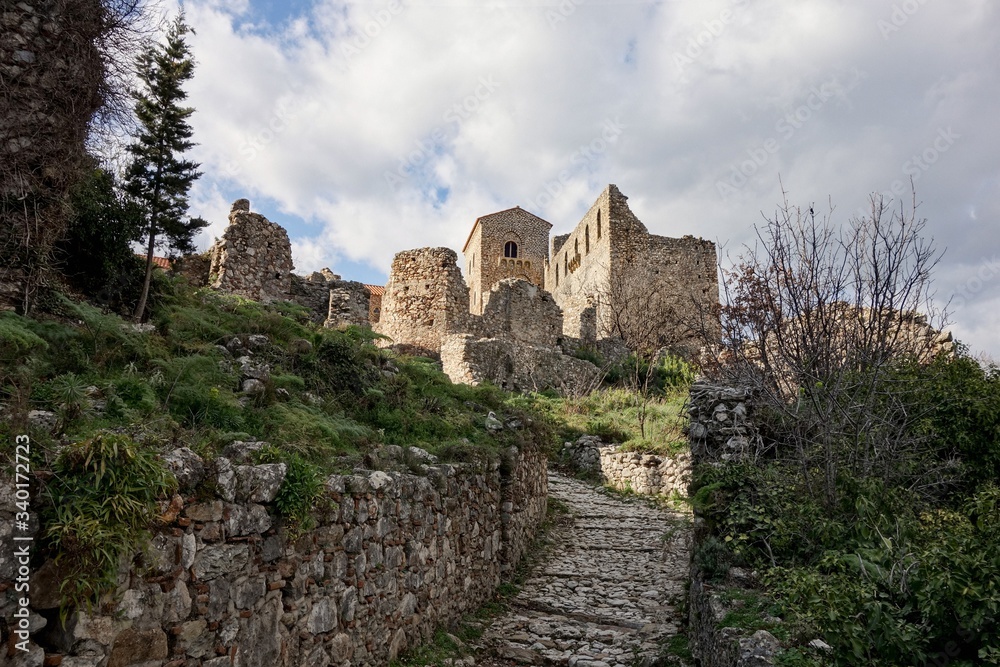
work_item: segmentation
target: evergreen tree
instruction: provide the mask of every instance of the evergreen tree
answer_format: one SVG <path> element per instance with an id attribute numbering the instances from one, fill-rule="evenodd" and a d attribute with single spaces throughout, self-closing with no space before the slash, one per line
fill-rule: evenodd
<path id="1" fill-rule="evenodd" d="M 144 315 L 152 273 L 154 250 L 157 246 L 168 247 L 183 253 L 193 251 L 193 237 L 196 231 L 207 224 L 204 220 L 186 218 L 188 189 L 200 175 L 197 163 L 180 158 L 182 154 L 194 145 L 188 118 L 194 113 L 194 108 L 181 106 L 187 95 L 181 86 L 193 76 L 194 62 L 184 38 L 190 30 L 181 13 L 170 27 L 164 44 L 153 44 L 137 59 L 138 75 L 145 89 L 135 94 L 136 103 L 135 110 L 142 127 L 139 137 L 128 149 L 133 158 L 126 175 L 128 191 L 143 207 L 147 253 L 145 275 L 141 294 L 133 316 L 139 322 Z"/>
<path id="2" fill-rule="evenodd" d="M 142 236 L 145 222 L 137 204 L 120 190 L 112 174 L 98 167 L 95 161 L 85 178 L 71 193 L 72 212 L 65 237 L 58 246 L 63 264 L 63 272 L 73 285 L 101 305 L 117 311 L 127 306 L 130 312 L 138 300 L 142 282 L 142 272 L 145 262 L 136 255 L 132 244 Z"/>

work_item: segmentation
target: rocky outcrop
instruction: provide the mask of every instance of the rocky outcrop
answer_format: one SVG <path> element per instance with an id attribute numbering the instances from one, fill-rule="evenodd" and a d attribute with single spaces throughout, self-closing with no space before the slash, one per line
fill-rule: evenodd
<path id="1" fill-rule="evenodd" d="M 483 603 L 519 560 L 545 514 L 547 488 L 544 457 L 539 452 L 510 450 L 502 463 L 457 465 L 439 464 L 423 450 L 387 447 L 374 456 L 387 468 L 328 477 L 320 504 L 320 525 L 300 535 L 289 534 L 276 513 L 275 500 L 287 472 L 283 464 L 252 465 L 254 454 L 264 443 L 237 442 L 210 464 L 188 449 L 177 449 L 165 459 L 181 482 L 183 495 L 173 498 L 147 549 L 121 574 L 116 594 L 91 610 L 71 612 L 65 627 L 57 623 L 59 572 L 51 560 L 32 574 L 32 644 L 15 665 L 38 667 L 43 663 L 77 667 L 299 667 L 303 665 L 381 666 Z M 0 615 L 9 620 L 16 608 L 12 563 L 0 560 Z M 0 496 L 0 517 L 12 518 L 13 496 Z M 3 640 L 10 639 L 10 625 L 3 625 Z M 8 478 L 0 489 L 15 488 Z"/>

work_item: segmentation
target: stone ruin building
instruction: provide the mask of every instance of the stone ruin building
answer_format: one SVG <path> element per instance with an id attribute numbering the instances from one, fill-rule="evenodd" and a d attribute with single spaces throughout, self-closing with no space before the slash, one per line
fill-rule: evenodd
<path id="1" fill-rule="evenodd" d="M 379 319 L 382 287 L 365 285 L 356 281 L 346 281 L 326 268 L 305 277 L 292 273 L 293 266 L 290 241 L 284 228 L 251 211 L 248 199 L 240 199 L 233 203 L 225 233 L 209 249 L 210 262 L 207 283 L 210 287 L 260 302 L 291 301 L 308 308 L 314 322 L 333 327 L 349 325 L 370 326 Z"/>
<path id="2" fill-rule="evenodd" d="M 463 248 L 466 280 L 457 268 L 457 254 L 443 247 L 411 250 L 396 254 L 385 293 L 381 322 L 374 328 L 407 350 L 440 357 L 444 370 L 453 380 L 473 383 L 488 379 L 509 389 L 523 390 L 555 388 L 570 394 L 586 391 L 598 375 L 597 367 L 566 354 L 582 347 L 616 349 L 608 322 L 608 285 L 627 274 L 642 281 L 642 288 L 664 294 L 663 304 L 674 312 L 666 339 L 677 342 L 694 338 L 686 324 L 718 304 L 715 244 L 689 236 L 679 239 L 651 235 L 628 207 L 626 197 L 610 184 L 571 233 L 550 238 L 551 223 L 518 207 L 477 218 Z"/>
<path id="3" fill-rule="evenodd" d="M 313 320 L 326 326 L 369 325 L 401 351 L 439 358 L 446 373 L 456 382 L 476 383 L 487 380 L 512 390 L 556 389 L 569 395 L 586 392 L 599 380 L 599 368 L 569 354 L 584 346 L 620 352 L 607 326 L 606 287 L 627 272 L 641 277 L 643 288 L 668 294 L 670 306 L 677 314 L 670 340 L 683 340 L 687 312 L 718 304 L 715 245 L 689 236 L 679 239 L 651 235 L 629 208 L 626 197 L 610 184 L 571 233 L 549 238 L 552 224 L 518 207 L 477 218 L 463 248 L 465 264 L 464 278 L 455 252 L 447 248 L 424 248 L 404 251 L 395 255 L 386 287 L 344 280 L 327 269 L 303 278 L 292 273 L 291 247 L 285 229 L 250 210 L 246 199 L 235 201 L 227 230 L 212 247 L 209 283 L 212 287 L 260 301 L 288 300 L 301 304 L 314 314 Z"/>

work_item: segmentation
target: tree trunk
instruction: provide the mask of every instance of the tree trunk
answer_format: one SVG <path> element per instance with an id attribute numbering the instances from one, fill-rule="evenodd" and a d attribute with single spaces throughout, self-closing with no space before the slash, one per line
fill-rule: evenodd
<path id="1" fill-rule="evenodd" d="M 146 264 L 144 280 L 143 286 L 139 301 L 133 314 L 133 321 L 137 323 L 141 322 L 143 318 L 151 282 L 155 244 L 155 226 L 151 221 L 149 232 L 149 238 L 147 250 Z"/>

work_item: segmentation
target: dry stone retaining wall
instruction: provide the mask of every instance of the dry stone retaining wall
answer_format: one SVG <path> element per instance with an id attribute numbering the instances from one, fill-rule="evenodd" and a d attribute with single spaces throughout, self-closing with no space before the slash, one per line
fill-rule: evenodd
<path id="1" fill-rule="evenodd" d="M 714 585 L 707 581 L 696 560 L 692 558 L 689 597 L 689 631 L 693 651 L 703 667 L 764 667 L 774 664 L 773 660 L 780 647 L 780 642 L 767 631 L 761 630 L 751 635 L 735 628 L 721 627 L 723 620 L 730 609 Z M 753 394 L 748 389 L 718 386 L 697 382 L 691 387 L 689 403 L 689 437 L 694 465 L 709 464 L 718 461 L 742 460 L 749 455 L 758 435 L 753 423 Z M 710 535 L 696 508 L 694 538 L 695 551 Z M 745 573 L 732 567 L 726 588 L 747 587 Z"/>
<path id="2" fill-rule="evenodd" d="M 619 490 L 626 490 L 645 495 L 671 496 L 675 493 L 687 496 L 691 470 L 691 458 L 689 453 L 682 452 L 673 457 L 669 456 L 625 451 L 620 451 L 620 445 L 605 443 L 597 436 L 582 436 L 575 442 L 565 442 L 563 452 L 577 470 L 600 477 L 603 482 Z"/>
<path id="3" fill-rule="evenodd" d="M 503 465 L 438 465 L 425 451 L 386 447 L 385 458 L 419 466 L 423 473 L 364 471 L 330 477 L 326 482 L 328 510 L 318 527 L 292 540 L 277 520 L 273 501 L 285 474 L 284 464 L 246 465 L 246 457 L 261 443 L 238 443 L 209 466 L 188 449 L 178 450 L 166 458 L 190 495 L 174 497 L 143 561 L 122 572 L 115 602 L 72 614 L 65 629 L 57 629 L 58 570 L 51 561 L 32 574 L 32 650 L 12 663 L 21 667 L 41 667 L 44 656 L 39 644 L 65 667 L 297 667 L 306 665 L 352 667 L 384 665 L 404 651 L 431 637 L 435 628 L 458 619 L 484 602 L 519 559 L 544 516 L 547 487 L 544 456 L 536 452 L 509 451 Z M 12 564 L 4 561 L 1 604 L 6 641 L 15 608 Z M 4 497 L 3 517 L 13 510 L 12 499 Z"/>

